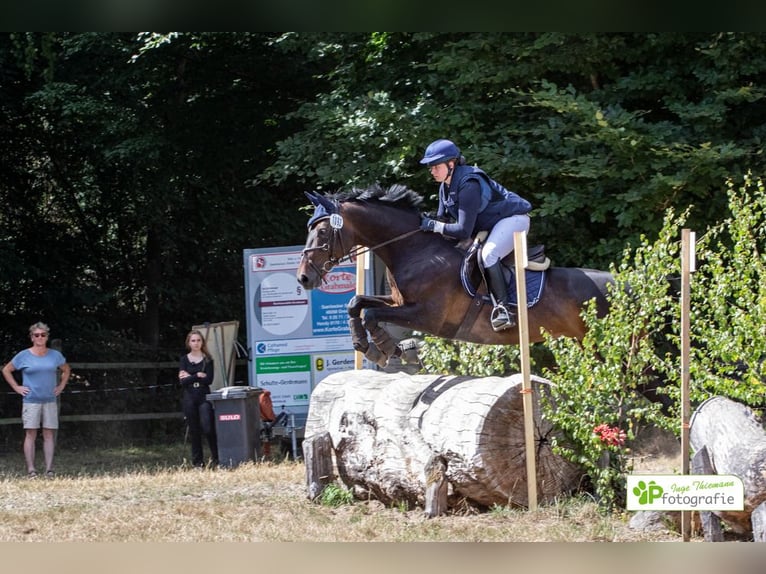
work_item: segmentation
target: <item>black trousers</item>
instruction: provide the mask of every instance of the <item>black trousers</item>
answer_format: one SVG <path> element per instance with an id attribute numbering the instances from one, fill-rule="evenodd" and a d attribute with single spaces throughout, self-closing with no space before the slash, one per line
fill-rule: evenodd
<path id="1" fill-rule="evenodd" d="M 218 454 L 217 437 L 215 429 L 214 412 L 213 405 L 204 398 L 210 392 L 208 386 L 204 387 L 185 389 L 182 398 L 182 410 L 186 419 L 189 431 L 189 436 L 191 444 L 191 453 L 192 463 L 195 467 L 204 465 L 203 445 L 202 436 L 206 436 L 210 451 L 210 458 L 214 464 L 218 464 Z"/>

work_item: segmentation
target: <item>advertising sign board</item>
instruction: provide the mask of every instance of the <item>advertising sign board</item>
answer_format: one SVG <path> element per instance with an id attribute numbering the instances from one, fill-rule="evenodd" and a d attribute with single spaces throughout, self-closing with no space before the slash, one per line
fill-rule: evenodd
<path id="1" fill-rule="evenodd" d="M 348 325 L 347 304 L 356 292 L 356 264 L 352 262 L 345 266 L 339 266 L 327 273 L 322 287 L 307 292 L 297 281 L 296 274 L 301 258 L 302 246 L 244 249 L 245 286 L 248 344 L 250 351 L 249 377 L 251 385 L 270 390 L 276 413 L 282 408 L 305 417 L 313 388 L 330 373 L 354 368 L 354 352 Z"/>

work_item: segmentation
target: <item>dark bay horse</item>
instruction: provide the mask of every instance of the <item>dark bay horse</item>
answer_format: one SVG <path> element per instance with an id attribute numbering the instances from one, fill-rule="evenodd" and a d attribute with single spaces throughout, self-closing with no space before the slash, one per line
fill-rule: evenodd
<path id="1" fill-rule="evenodd" d="M 373 362 L 384 365 L 389 357 L 399 355 L 401 351 L 379 324 L 388 323 L 440 337 L 484 344 L 519 344 L 518 328 L 497 332 L 492 329 L 489 316 L 492 307 L 481 296 L 471 297 L 464 288 L 459 274 L 467 248 L 441 235 L 419 231 L 422 197 L 404 186 L 396 185 L 386 189 L 376 186 L 325 197 L 316 193 L 306 194 L 316 209 L 309 223 L 309 233 L 296 278 L 306 290 L 320 287 L 324 275 L 345 257 L 364 248 L 374 251 L 386 266 L 391 294 L 386 296 L 357 295 L 349 302 L 348 309 L 354 348 Z M 607 290 L 613 279 L 609 272 L 580 268 L 551 267 L 546 272 L 545 288 L 538 302 L 528 310 L 529 342 L 543 341 L 542 332 L 582 339 L 586 329 L 580 314 L 587 302 L 595 298 L 599 317 L 608 312 Z M 487 293 L 482 285 L 478 291 Z"/>

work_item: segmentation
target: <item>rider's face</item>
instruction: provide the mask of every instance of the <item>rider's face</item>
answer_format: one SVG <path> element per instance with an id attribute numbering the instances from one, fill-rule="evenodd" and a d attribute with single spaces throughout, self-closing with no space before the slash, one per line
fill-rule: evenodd
<path id="1" fill-rule="evenodd" d="M 442 163 L 430 166 L 429 165 L 429 170 L 432 176 L 436 182 L 441 183 L 447 181 L 451 176 L 449 168 L 449 163 Z"/>

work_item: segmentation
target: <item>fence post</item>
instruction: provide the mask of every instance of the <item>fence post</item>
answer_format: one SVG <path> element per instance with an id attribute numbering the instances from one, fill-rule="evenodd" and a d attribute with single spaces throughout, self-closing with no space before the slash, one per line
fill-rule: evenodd
<path id="1" fill-rule="evenodd" d="M 526 236 L 525 232 L 514 232 L 514 243 L 517 297 L 517 316 L 519 332 L 519 342 L 522 377 L 522 394 L 524 411 L 525 441 L 525 450 L 528 490 L 529 510 L 537 510 L 536 458 L 536 451 L 534 444 L 533 406 L 530 370 L 529 339 L 525 270 L 527 266 Z"/>
<path id="2" fill-rule="evenodd" d="M 695 266 L 694 255 L 695 234 L 688 229 L 682 229 L 681 254 L 681 296 L 680 300 L 681 324 L 681 420 L 681 458 L 683 475 L 689 474 L 690 466 L 690 426 L 690 399 L 689 395 L 690 375 L 690 278 Z M 681 529 L 684 542 L 688 542 L 690 538 L 691 526 L 691 511 L 681 511 Z"/>

